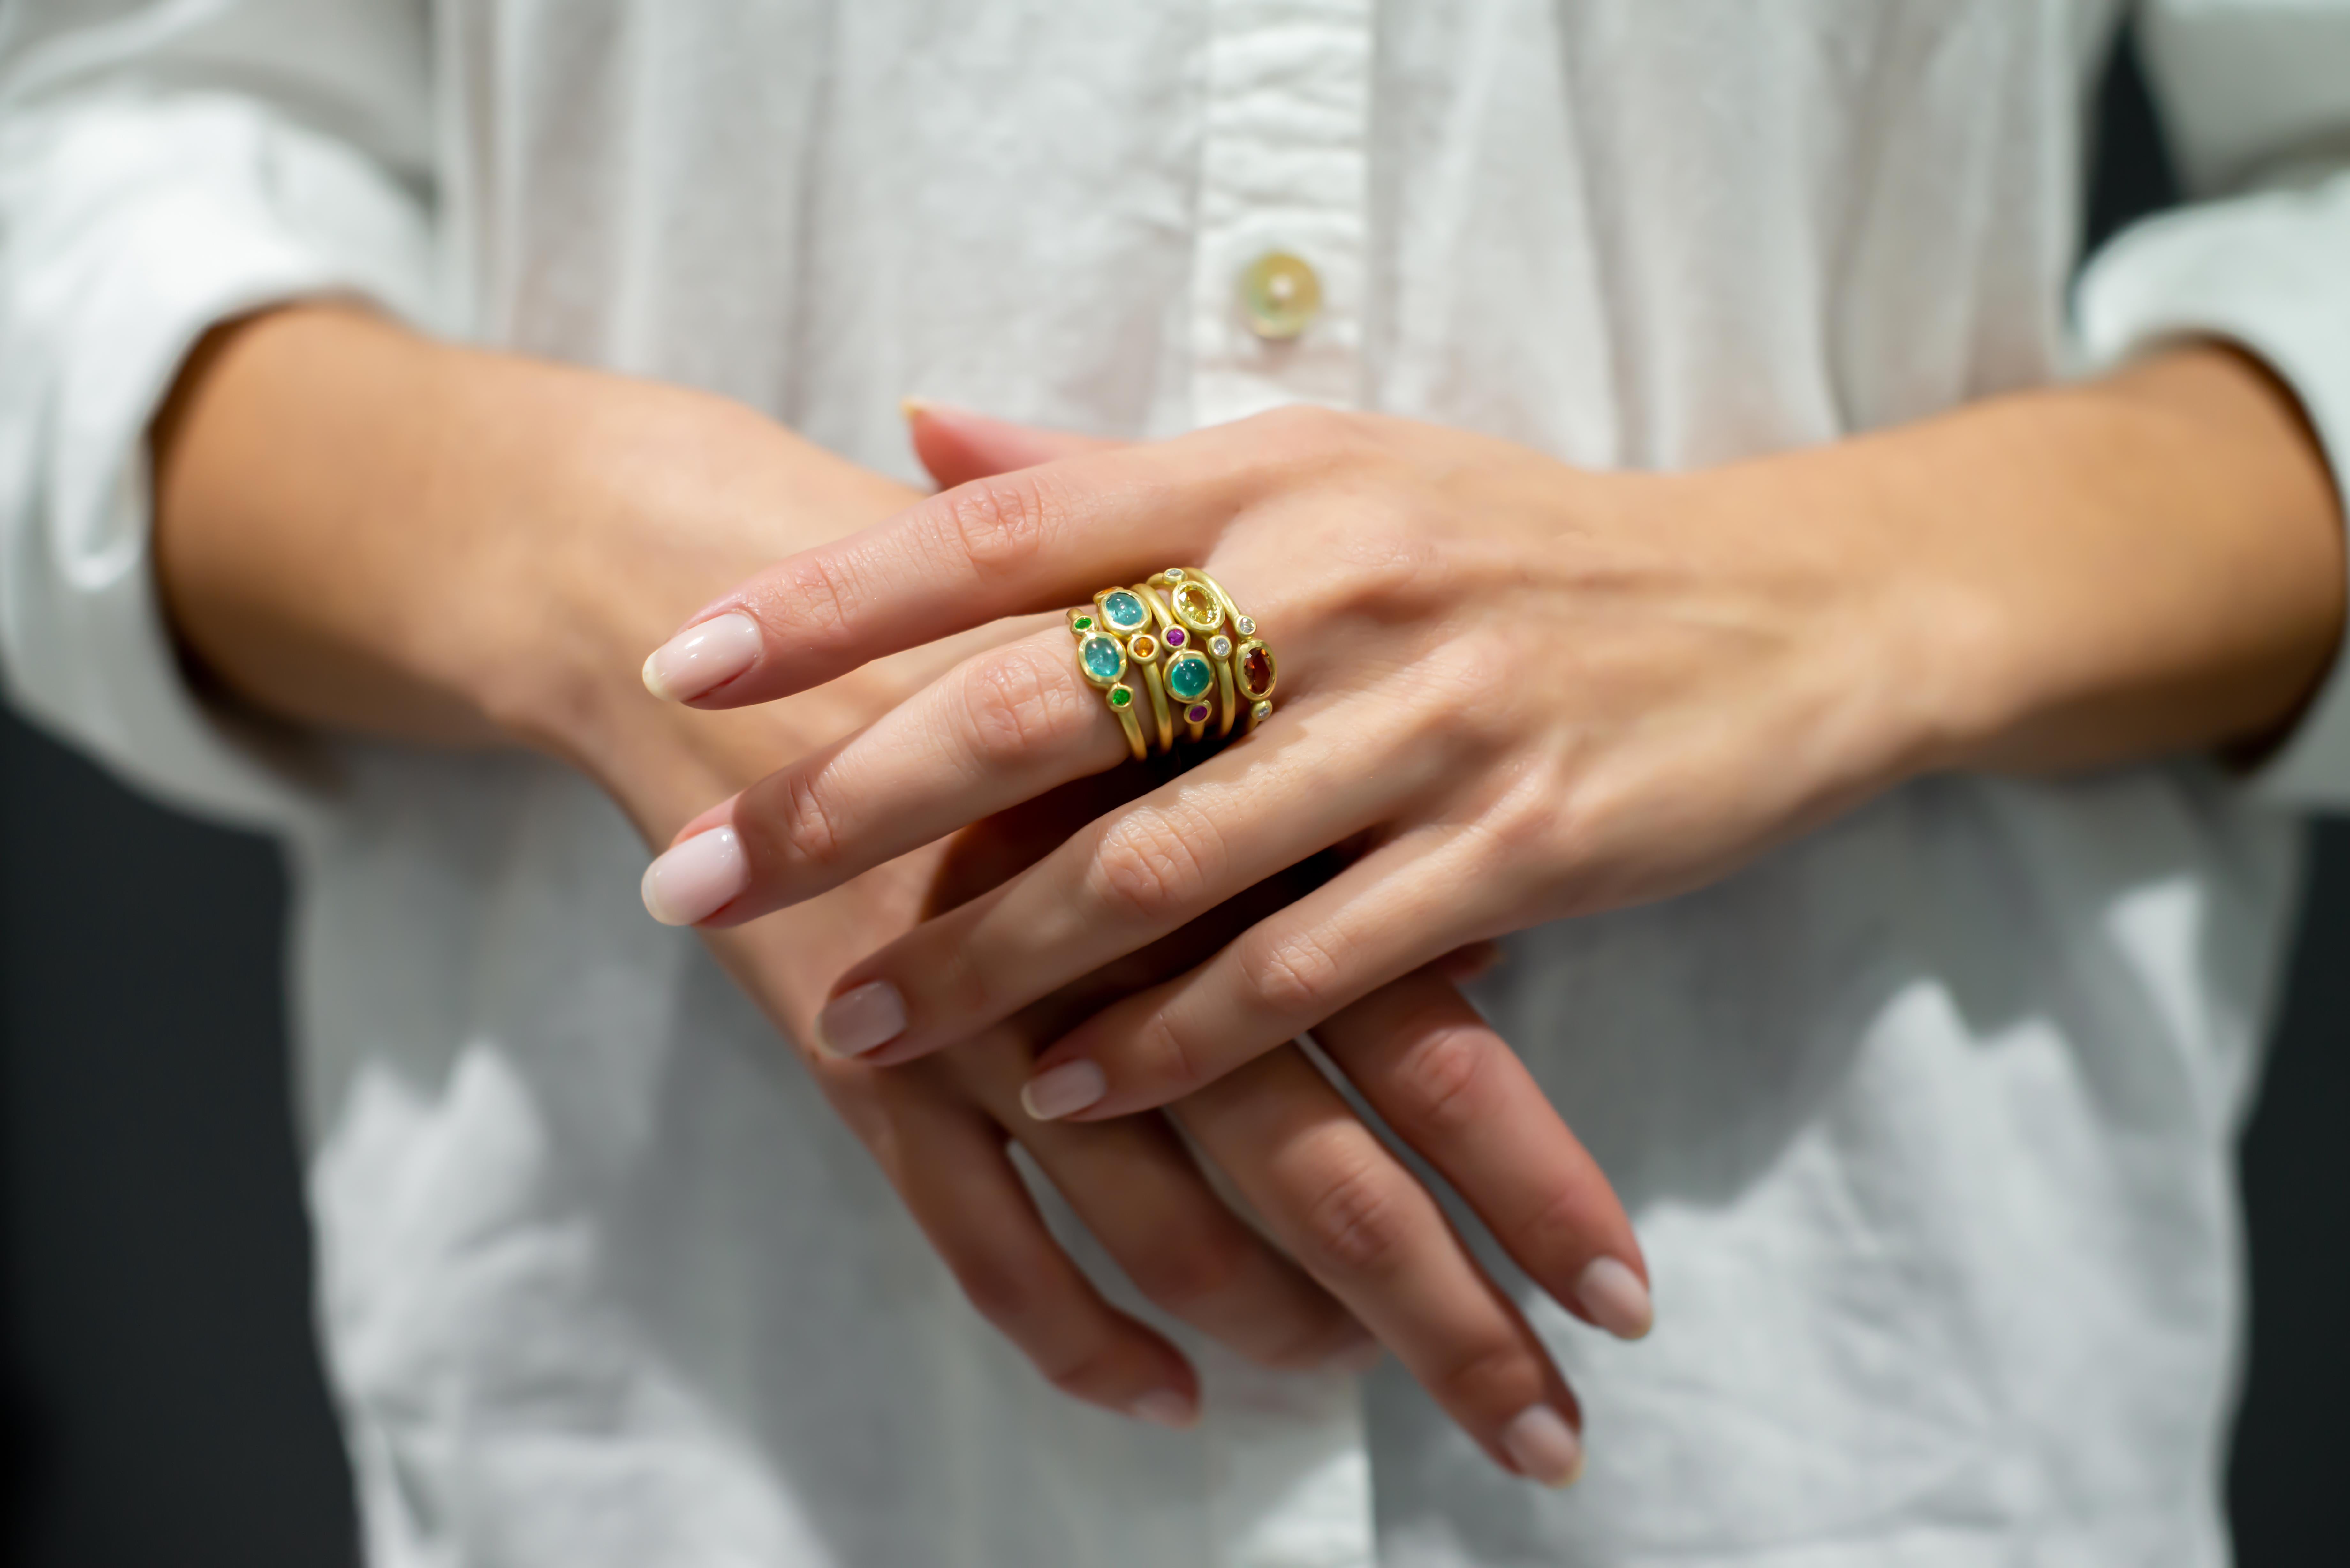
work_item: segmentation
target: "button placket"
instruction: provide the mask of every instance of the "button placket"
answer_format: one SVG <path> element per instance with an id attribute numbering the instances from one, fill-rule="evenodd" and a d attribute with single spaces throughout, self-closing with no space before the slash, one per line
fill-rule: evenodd
<path id="1" fill-rule="evenodd" d="M 1370 0 L 1211 0 L 1205 66 L 1204 118 L 1192 298 L 1194 422 L 1216 423 L 1295 401 L 1351 408 L 1360 401 L 1374 13 Z"/>

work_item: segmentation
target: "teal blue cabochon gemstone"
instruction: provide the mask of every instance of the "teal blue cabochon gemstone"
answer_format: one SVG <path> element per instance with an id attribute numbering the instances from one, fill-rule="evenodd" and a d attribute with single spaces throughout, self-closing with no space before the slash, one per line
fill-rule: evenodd
<path id="1" fill-rule="evenodd" d="M 1166 679 L 1169 690 L 1180 698 L 1187 701 L 1204 695 L 1210 689 L 1213 680 L 1212 667 L 1206 659 L 1196 654 L 1187 654 L 1179 657 L 1168 666 Z"/>
<path id="2" fill-rule="evenodd" d="M 1129 632 L 1139 628 L 1149 622 L 1149 612 L 1139 596 L 1128 590 L 1117 590 L 1104 596 L 1102 602 L 1103 614 L 1112 627 L 1122 632 Z"/>
<path id="3" fill-rule="evenodd" d="M 1079 646 L 1080 658 L 1087 673 L 1102 682 L 1114 681 L 1122 671 L 1124 652 L 1113 639 L 1097 632 L 1084 638 Z"/>

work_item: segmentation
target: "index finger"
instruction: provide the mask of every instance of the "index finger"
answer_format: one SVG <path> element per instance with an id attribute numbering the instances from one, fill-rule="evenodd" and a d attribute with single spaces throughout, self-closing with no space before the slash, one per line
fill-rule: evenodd
<path id="1" fill-rule="evenodd" d="M 1099 452 L 964 483 L 921 501 L 881 523 L 786 558 L 706 607 L 645 663 L 645 683 L 659 696 L 707 710 L 775 700 L 808 689 L 882 656 L 1000 618 L 1080 603 L 1104 586 L 1139 581 L 1168 565 L 1199 558 L 1232 507 L 1243 472 L 1234 442 L 1213 431 L 1168 443 Z"/>

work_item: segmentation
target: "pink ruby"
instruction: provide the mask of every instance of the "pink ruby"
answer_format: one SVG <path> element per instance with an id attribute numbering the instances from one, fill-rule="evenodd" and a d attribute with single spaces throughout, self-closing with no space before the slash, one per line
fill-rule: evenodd
<path id="1" fill-rule="evenodd" d="M 1164 640 L 1170 647 L 1182 647 L 1186 639 L 1185 632 L 1180 628 L 1171 628 L 1166 632 Z"/>

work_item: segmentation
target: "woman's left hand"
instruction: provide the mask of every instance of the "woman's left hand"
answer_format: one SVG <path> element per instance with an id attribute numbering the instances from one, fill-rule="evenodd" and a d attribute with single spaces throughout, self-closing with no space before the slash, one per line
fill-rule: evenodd
<path id="1" fill-rule="evenodd" d="M 947 1046 L 1305 859 L 1334 849 L 1342 869 L 1184 974 L 1107 1006 L 1042 1055 L 1025 1097 L 1038 1116 L 1116 1116 L 1182 1097 L 1452 950 L 1542 921 L 1660 898 L 1695 886 L 1913 772 L 1961 761 L 2068 762 L 2251 733 L 2288 715 L 2322 666 L 2340 614 L 2337 530 L 2295 472 L 2236 474 L 2303 554 L 2248 555 L 2199 477 L 2267 431 L 2224 366 L 2188 354 L 2185 369 L 2001 400 L 1905 431 L 1682 476 L 1588 472 L 1504 441 L 1391 419 L 1294 409 L 1171 440 L 1019 468 L 1026 431 L 957 414 L 922 442 L 983 473 L 868 530 L 791 558 L 702 612 L 687 638 L 734 614 L 740 656 L 679 698 L 729 707 L 806 688 L 871 659 L 997 618 L 1062 607 L 1173 566 L 1203 567 L 1227 588 L 1280 658 L 1276 708 L 1253 733 L 1072 836 L 1025 874 L 895 940 L 844 974 L 821 1023 L 834 1049 L 889 1064 Z M 681 917 L 730 924 L 785 905 L 1066 779 L 1118 764 L 1126 743 L 1058 618 L 1035 636 L 974 657 L 866 731 L 759 784 L 703 817 L 739 835 L 744 876 Z M 2274 614 L 2221 618 L 2212 601 L 2273 605 Z M 2070 713 L 2050 741 L 2034 723 Z"/>

